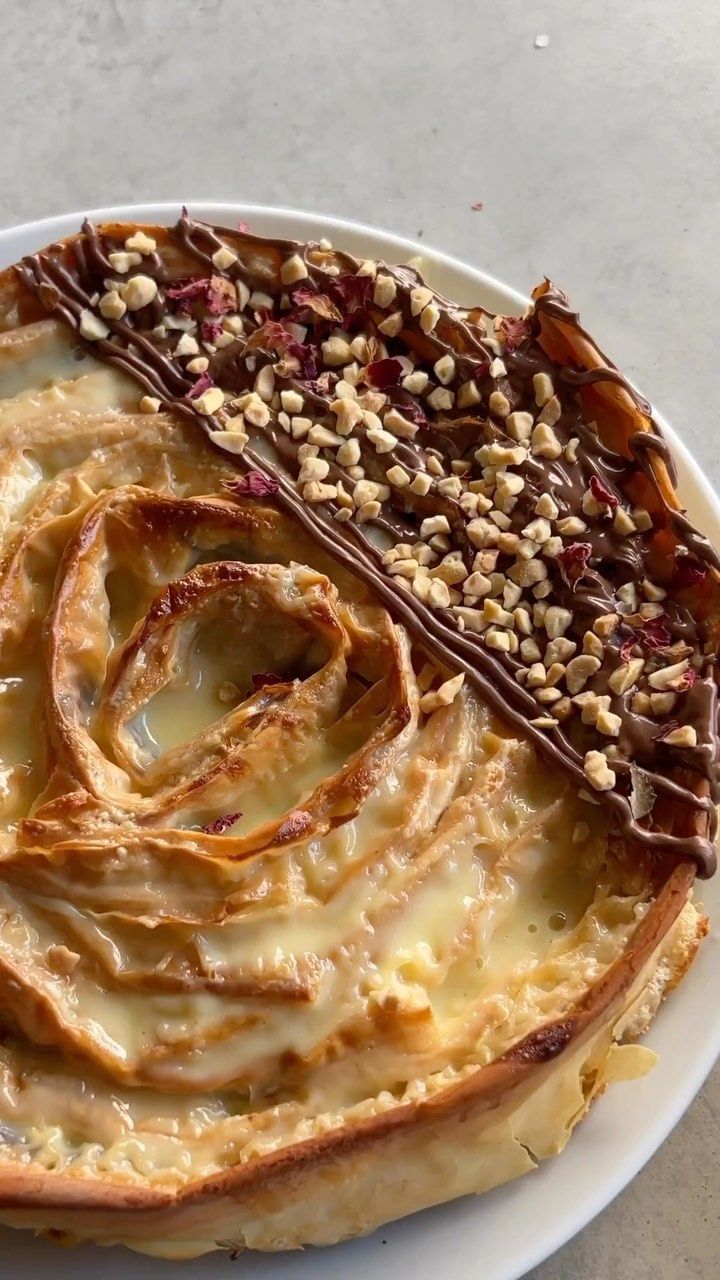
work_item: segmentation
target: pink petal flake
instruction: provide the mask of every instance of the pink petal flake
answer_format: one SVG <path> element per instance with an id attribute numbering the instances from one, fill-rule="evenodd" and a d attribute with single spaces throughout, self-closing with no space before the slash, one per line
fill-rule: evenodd
<path id="1" fill-rule="evenodd" d="M 203 371 L 196 380 L 193 385 L 187 393 L 187 399 L 195 400 L 211 387 L 214 385 L 213 379 L 208 371 Z"/>
<path id="2" fill-rule="evenodd" d="M 250 226 L 246 221 L 242 220 L 238 220 L 236 225 L 237 231 L 243 234 L 250 234 Z"/>
<path id="3" fill-rule="evenodd" d="M 590 543 L 584 543 L 576 542 L 569 545 L 557 556 L 557 560 L 563 581 L 574 591 L 586 573 L 592 552 L 592 547 Z"/>
<path id="4" fill-rule="evenodd" d="M 399 386 L 403 371 L 402 366 L 399 360 L 390 357 L 369 363 L 365 369 L 365 381 L 371 386 L 381 391 Z"/>
<path id="5" fill-rule="evenodd" d="M 679 679 L 677 683 L 679 687 L 678 692 L 685 692 L 692 688 L 696 683 L 698 679 L 698 675 L 697 671 L 690 667 Z"/>
<path id="6" fill-rule="evenodd" d="M 167 299 L 176 302 L 178 312 L 185 312 L 189 311 L 191 303 L 207 297 L 208 279 L 203 277 L 189 280 L 181 284 L 168 288 L 166 292 Z"/>
<path id="7" fill-rule="evenodd" d="M 639 642 L 648 650 L 660 649 L 672 643 L 672 634 L 667 624 L 669 620 L 665 614 L 656 618 L 647 620 L 638 635 Z"/>
<path id="8" fill-rule="evenodd" d="M 474 203 L 470 206 L 472 211 L 483 211 L 484 207 L 484 203 L 482 201 L 478 201 Z"/>
<path id="9" fill-rule="evenodd" d="M 624 641 L 620 648 L 620 658 L 623 663 L 628 663 L 633 655 L 633 651 L 637 643 L 637 637 L 633 635 Z"/>
<path id="10" fill-rule="evenodd" d="M 225 486 L 234 496 L 256 498 L 261 498 L 275 494 L 279 488 L 279 482 L 275 477 L 256 470 L 254 470 L 227 482 Z"/>
<path id="11" fill-rule="evenodd" d="M 341 313 L 327 294 L 317 293 L 310 288 L 303 286 L 295 289 L 291 295 L 291 300 L 294 308 L 301 313 L 308 310 L 323 320 L 329 321 L 335 324 L 340 324 L 343 319 Z"/>
<path id="12" fill-rule="evenodd" d="M 213 276 L 207 283 L 207 311 L 212 316 L 219 316 L 234 311 L 237 306 L 237 296 L 235 287 L 232 281 L 221 276 Z"/>
<path id="13" fill-rule="evenodd" d="M 506 316 L 499 320 L 497 327 L 504 339 L 506 351 L 511 353 L 524 343 L 531 335 L 530 320 L 523 318 Z"/>
<path id="14" fill-rule="evenodd" d="M 201 322 L 200 329 L 200 334 L 202 341 L 209 343 L 215 343 L 222 333 L 222 327 L 220 321 L 215 319 L 206 319 Z"/>
<path id="15" fill-rule="evenodd" d="M 368 276 L 347 273 L 330 280 L 328 287 L 343 312 L 344 319 L 355 311 L 366 308 L 371 299 L 374 288 L 373 280 Z"/>
<path id="16" fill-rule="evenodd" d="M 591 493 L 599 504 L 609 507 L 614 512 L 619 503 L 619 499 L 608 486 L 600 477 L 594 475 L 590 477 L 589 486 Z"/>
<path id="17" fill-rule="evenodd" d="M 213 835 L 221 835 L 239 819 L 242 815 L 242 811 L 237 811 L 224 814 L 219 816 L 214 820 L 201 826 L 200 829 L 203 833 Z"/>

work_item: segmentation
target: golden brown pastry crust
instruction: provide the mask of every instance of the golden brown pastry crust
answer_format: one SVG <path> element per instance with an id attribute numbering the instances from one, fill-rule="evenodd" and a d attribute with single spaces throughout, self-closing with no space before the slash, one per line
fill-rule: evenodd
<path id="1" fill-rule="evenodd" d="M 0 1163 L 0 1217 L 6 1222 L 72 1237 L 124 1242 L 143 1251 L 181 1257 L 220 1247 L 292 1248 L 307 1243 L 329 1243 L 373 1228 L 384 1221 L 470 1191 L 479 1191 L 534 1167 L 535 1160 L 562 1148 L 570 1130 L 611 1075 L 645 1067 L 614 1042 L 614 1035 L 644 1029 L 644 1010 L 664 994 L 653 981 L 662 958 L 666 967 L 665 986 L 675 985 L 691 961 L 706 924 L 689 902 L 694 879 L 693 863 L 655 867 L 652 900 L 619 956 L 564 1014 L 537 1027 L 499 1057 L 421 1099 L 384 1105 L 381 1110 L 210 1176 L 193 1178 L 179 1188 L 122 1184 L 113 1178 Z M 61 696 L 50 702 L 54 778 L 43 806 L 23 823 L 27 849 L 11 850 L 4 866 L 5 884 L 24 890 L 53 874 L 58 857 L 72 857 L 78 882 L 92 875 L 93 860 L 107 852 L 108 844 L 87 842 L 92 820 L 113 790 L 113 805 L 128 815 L 128 837 L 144 825 L 157 829 L 161 818 L 188 799 L 184 785 L 141 803 L 127 797 L 88 755 L 80 715 L 67 707 L 73 654 L 87 619 L 77 618 L 75 635 L 58 621 L 63 592 L 55 598 L 49 629 L 49 671 Z M 263 600 L 298 591 L 306 612 L 338 661 L 356 625 L 358 644 L 372 666 L 371 642 L 359 614 L 344 612 L 342 635 L 332 589 L 322 573 L 238 566 L 220 581 L 212 565 L 197 569 L 181 595 L 159 592 L 145 624 L 125 649 L 107 690 L 105 733 L 117 736 L 114 696 L 130 697 L 134 661 L 160 638 L 156 658 L 161 665 L 164 620 L 177 624 L 217 589 L 243 590 L 249 583 Z M 256 851 L 321 836 L 359 810 L 379 780 L 383 748 L 402 733 L 413 717 L 407 648 L 399 631 L 376 620 L 385 662 L 389 660 L 388 709 L 374 739 L 354 763 L 314 793 L 310 826 L 283 832 L 284 819 L 244 836 L 223 836 L 223 858 L 244 860 Z M 151 497 L 137 493 L 102 501 L 65 553 L 65 591 L 78 588 L 72 573 L 89 573 L 86 555 L 102 518 L 122 518 L 132 537 L 134 519 L 163 536 L 168 527 L 241 529 L 272 546 L 277 517 L 261 508 L 233 504 L 217 494 L 213 497 Z M 7 955 L 0 957 L 2 1010 L 9 1023 L 40 1043 L 68 1047 L 74 1040 L 51 1000 L 43 999 Z M 38 314 L 7 273 L 0 280 L 0 311 L 8 327 L 36 321 Z M 190 449 L 187 433 L 160 415 L 153 424 L 158 452 Z M 106 422 L 108 449 L 138 423 L 125 409 L 123 418 Z M 218 464 L 204 447 L 192 461 L 217 484 Z M 123 1070 L 95 1046 L 92 1060 L 118 1077 Z M 195 844 L 212 856 L 219 838 L 211 833 L 194 834 Z M 146 1083 L 141 1064 L 127 1078 Z M 206 770 L 196 787 L 209 784 Z"/>

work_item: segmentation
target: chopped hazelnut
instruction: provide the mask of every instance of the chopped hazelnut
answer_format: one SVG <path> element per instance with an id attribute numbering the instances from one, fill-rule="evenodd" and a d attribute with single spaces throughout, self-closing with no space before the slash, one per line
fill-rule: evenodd
<path id="1" fill-rule="evenodd" d="M 554 639 L 565 634 L 573 619 L 573 615 L 568 609 L 558 606 L 549 606 L 546 612 L 544 622 L 545 629 L 547 634 L 550 639 Z"/>
<path id="2" fill-rule="evenodd" d="M 427 599 L 431 607 L 436 608 L 448 608 L 451 602 L 448 586 L 441 580 L 433 580 L 429 589 Z"/>
<path id="3" fill-rule="evenodd" d="M 377 518 L 381 510 L 381 505 L 379 501 L 375 500 L 371 500 L 361 506 L 357 512 L 356 519 L 358 523 L 365 523 Z"/>
<path id="4" fill-rule="evenodd" d="M 429 303 L 423 310 L 420 316 L 420 326 L 422 331 L 427 335 L 434 330 L 440 318 L 440 311 L 435 303 Z"/>
<path id="5" fill-rule="evenodd" d="M 403 315 L 402 311 L 398 309 L 386 317 L 378 326 L 378 330 L 386 336 L 393 337 L 397 336 L 403 328 Z"/>
<path id="6" fill-rule="evenodd" d="M 421 524 L 420 530 L 421 538 L 426 539 L 430 538 L 433 534 L 450 532 L 450 526 L 447 518 L 443 515 L 435 515 L 424 519 Z"/>
<path id="7" fill-rule="evenodd" d="M 140 400 L 139 405 L 140 412 L 143 413 L 150 414 L 159 412 L 161 404 L 160 399 L 145 394 Z"/>
<path id="8" fill-rule="evenodd" d="M 587 530 L 587 523 L 575 516 L 570 516 L 558 520 L 556 526 L 558 532 L 563 536 L 577 536 Z"/>
<path id="9" fill-rule="evenodd" d="M 608 679 L 608 687 L 616 694 L 620 695 L 626 693 L 637 681 L 644 668 L 644 660 L 640 658 L 631 658 L 628 662 L 620 665 L 612 672 Z"/>
<path id="10" fill-rule="evenodd" d="M 418 496 L 425 496 L 430 490 L 432 486 L 432 481 L 428 473 L 418 472 L 412 481 L 409 487 L 411 492 Z"/>
<path id="11" fill-rule="evenodd" d="M 533 384 L 535 395 L 536 404 L 541 408 L 545 406 L 554 394 L 554 386 L 552 381 L 548 374 L 544 372 L 538 372 L 533 377 Z"/>
<path id="12" fill-rule="evenodd" d="M 612 635 L 616 630 L 620 620 L 618 613 L 608 613 L 597 616 L 593 624 L 593 631 L 602 638 L 606 638 Z"/>
<path id="13" fill-rule="evenodd" d="M 208 370 L 209 362 L 207 356 L 199 356 L 187 362 L 186 371 L 195 374 L 200 374 Z"/>
<path id="14" fill-rule="evenodd" d="M 428 402 L 432 408 L 439 412 L 444 410 L 448 410 L 452 408 L 454 403 L 454 393 L 445 387 L 436 387 L 427 397 Z"/>
<path id="15" fill-rule="evenodd" d="M 694 727 L 689 725 L 684 725 L 672 730 L 664 736 L 663 741 L 665 745 L 678 747 L 689 748 L 697 746 L 697 733 Z"/>
<path id="16" fill-rule="evenodd" d="M 530 441 L 532 433 L 533 423 L 532 415 L 526 412 L 520 411 L 514 411 L 507 416 L 506 423 L 508 434 L 514 439 L 522 443 L 526 443 Z"/>
<path id="17" fill-rule="evenodd" d="M 401 466 L 397 464 L 387 470 L 386 475 L 388 482 L 398 488 L 403 488 L 410 484 L 410 474 Z"/>
<path id="18" fill-rule="evenodd" d="M 345 339 L 338 336 L 332 335 L 325 340 L 322 344 L 322 352 L 324 363 L 329 366 L 334 367 L 346 364 L 351 360 L 351 353 L 349 343 Z"/>
<path id="19" fill-rule="evenodd" d="M 137 311 L 149 304 L 157 296 L 157 283 L 152 277 L 141 274 L 132 277 L 125 283 L 120 286 L 120 294 L 129 311 Z"/>
<path id="20" fill-rule="evenodd" d="M 621 506 L 617 506 L 615 513 L 613 523 L 614 531 L 621 535 L 628 535 L 637 531 L 637 527 L 629 514 Z"/>
<path id="21" fill-rule="evenodd" d="M 532 433 L 532 453 L 550 459 L 558 458 L 562 452 L 562 447 L 551 425 L 542 423 L 536 425 Z"/>
<path id="22" fill-rule="evenodd" d="M 304 406 L 304 402 L 303 398 L 297 391 L 290 389 L 283 389 L 280 393 L 282 406 L 285 411 L 290 414 L 300 414 Z"/>
<path id="23" fill-rule="evenodd" d="M 455 362 L 452 356 L 448 352 L 437 360 L 434 366 L 434 373 L 440 383 L 445 386 L 452 382 L 455 375 Z"/>
<path id="24" fill-rule="evenodd" d="M 649 696 L 649 707 L 648 714 L 660 716 L 668 714 L 674 710 L 677 700 L 677 695 L 671 691 L 663 691 L 661 692 L 652 692 Z"/>
<path id="25" fill-rule="evenodd" d="M 219 387 L 213 386 L 209 388 L 193 401 L 194 408 L 200 413 L 204 415 L 211 415 L 217 412 L 222 406 L 224 402 L 224 393 Z"/>
<path id="26" fill-rule="evenodd" d="M 511 411 L 511 406 L 507 397 L 500 391 L 496 390 L 491 393 L 488 399 L 488 405 L 491 412 L 497 416 L 506 419 Z"/>
<path id="27" fill-rule="evenodd" d="M 599 670 L 601 664 L 599 659 L 587 654 L 582 654 L 570 660 L 567 666 L 566 681 L 568 690 L 571 695 L 579 693 L 589 678 Z"/>
<path id="28" fill-rule="evenodd" d="M 606 758 L 603 753 L 595 750 L 591 750 L 586 753 L 584 760 L 584 773 L 593 788 L 600 791 L 612 789 L 616 782 L 616 773 L 610 769 Z"/>
<path id="29" fill-rule="evenodd" d="M 461 673 L 444 682 L 437 690 L 425 693 L 420 701 L 420 708 L 423 713 L 428 714 L 443 707 L 451 705 L 464 683 L 465 675 Z"/>
<path id="30" fill-rule="evenodd" d="M 550 400 L 546 403 L 537 419 L 537 423 L 543 425 L 545 424 L 552 427 L 557 423 L 561 416 L 562 411 L 559 399 L 553 395 Z"/>
<path id="31" fill-rule="evenodd" d="M 142 261 L 142 255 L 138 252 L 130 252 L 116 251 L 109 254 L 108 259 L 113 270 L 119 274 L 126 274 L 132 266 L 140 265 Z"/>
<path id="32" fill-rule="evenodd" d="M 485 632 L 485 642 L 487 647 L 502 652 L 509 652 L 511 647 L 510 642 L 510 638 L 507 632 L 492 628 Z"/>
<path id="33" fill-rule="evenodd" d="M 689 659 L 683 659 L 682 661 L 650 673 L 648 681 L 652 688 L 658 690 L 666 690 L 673 688 L 673 683 L 689 669 Z"/>
<path id="34" fill-rule="evenodd" d="M 99 298 L 98 308 L 103 317 L 107 319 L 116 320 L 122 318 L 126 311 L 126 305 L 117 290 L 112 289 L 107 292 Z"/>
<path id="35" fill-rule="evenodd" d="M 462 384 L 459 389 L 457 396 L 457 408 L 466 408 L 481 402 L 481 396 L 475 380 L 471 379 Z"/>
<path id="36" fill-rule="evenodd" d="M 237 254 L 225 245 L 221 245 L 212 255 L 212 261 L 214 266 L 219 270 L 225 270 L 237 261 Z M 283 278 L 281 269 L 281 279 Z"/>
<path id="37" fill-rule="evenodd" d="M 88 309 L 82 309 L 80 313 L 78 328 L 81 336 L 90 341 L 96 341 L 107 338 L 110 332 L 109 327 L 92 311 Z"/>
<path id="38" fill-rule="evenodd" d="M 551 495 L 546 492 L 541 494 L 536 503 L 534 509 L 536 514 L 549 520 L 555 520 L 559 513 L 558 507 Z"/>
<path id="39" fill-rule="evenodd" d="M 414 287 L 410 292 L 411 312 L 413 316 L 418 316 L 432 300 L 433 296 L 432 290 L 424 286 Z"/>
<path id="40" fill-rule="evenodd" d="M 395 298 L 397 290 L 395 281 L 392 276 L 386 273 L 377 273 L 375 280 L 375 284 L 373 294 L 373 300 L 376 305 L 384 309 L 390 306 Z"/>

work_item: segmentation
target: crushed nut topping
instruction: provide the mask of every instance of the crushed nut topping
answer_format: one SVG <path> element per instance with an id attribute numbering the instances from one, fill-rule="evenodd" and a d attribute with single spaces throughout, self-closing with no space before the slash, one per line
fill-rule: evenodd
<path id="1" fill-rule="evenodd" d="M 545 351 L 545 330 L 559 313 L 567 326 L 573 321 L 560 295 L 543 286 L 524 320 L 449 305 L 411 268 L 361 262 L 317 245 L 257 241 L 259 251 L 183 217 L 175 233 L 200 270 L 168 285 L 155 239 L 140 229 L 120 241 L 87 228 L 107 266 L 73 314 L 82 337 L 101 348 L 112 338 L 115 357 L 136 329 L 153 344 L 161 364 L 151 366 L 157 395 L 143 396 L 144 412 L 178 404 L 212 419 L 212 439 L 260 470 L 275 464 L 282 481 L 277 499 L 308 509 L 318 537 L 327 527 L 330 547 L 361 548 L 403 608 L 434 616 L 444 666 L 455 658 L 503 712 L 531 726 L 579 782 L 622 799 L 629 813 L 630 764 L 670 769 L 681 758 L 697 771 L 710 732 L 703 689 L 714 658 L 694 627 L 690 594 L 707 576 L 703 545 L 675 513 L 654 476 L 655 435 L 645 427 L 644 449 L 632 437 L 623 452 L 612 452 L 590 412 L 592 383 L 583 368 L 554 362 Z M 464 680 L 463 672 L 423 695 L 423 710 L 449 704 Z"/>

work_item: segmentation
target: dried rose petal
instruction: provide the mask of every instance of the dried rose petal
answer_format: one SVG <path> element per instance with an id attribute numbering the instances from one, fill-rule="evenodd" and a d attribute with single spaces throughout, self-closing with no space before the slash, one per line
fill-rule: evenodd
<path id="1" fill-rule="evenodd" d="M 167 299 L 175 301 L 177 305 L 177 310 L 181 312 L 187 312 L 192 302 L 206 298 L 209 281 L 204 277 L 189 280 L 182 284 L 168 288 L 166 292 Z"/>
<path id="2" fill-rule="evenodd" d="M 656 650 L 672 643 L 672 634 L 667 624 L 669 620 L 664 614 L 656 618 L 647 620 L 638 634 L 639 641 L 649 650 Z"/>
<path id="3" fill-rule="evenodd" d="M 327 294 L 317 293 L 310 288 L 303 286 L 295 289 L 291 295 L 291 300 L 294 308 L 300 313 L 309 310 L 322 319 L 337 324 L 341 323 L 342 319 L 341 313 Z"/>
<path id="4" fill-rule="evenodd" d="M 211 316 L 219 316 L 235 310 L 237 305 L 237 297 L 234 284 L 230 280 L 220 276 L 214 276 L 208 281 L 207 296 L 207 309 Z"/>
<path id="5" fill-rule="evenodd" d="M 294 340 L 292 334 L 278 321 L 266 320 L 248 337 L 247 348 L 251 350 L 260 347 L 269 352 L 278 351 L 284 351 L 288 343 Z"/>
<path id="6" fill-rule="evenodd" d="M 488 374 L 490 365 L 489 361 L 485 361 L 475 364 L 473 371 L 473 378 L 477 381 L 482 381 Z"/>
<path id="7" fill-rule="evenodd" d="M 531 336 L 531 327 L 528 319 L 513 317 L 502 317 L 498 323 L 497 328 L 503 336 L 505 341 L 505 349 L 510 353 L 514 351 Z"/>
<path id="8" fill-rule="evenodd" d="M 314 379 L 317 375 L 316 350 L 311 346 L 292 339 L 286 346 L 283 355 L 297 361 L 301 378 L 306 379 Z"/>
<path id="9" fill-rule="evenodd" d="M 618 498 L 600 477 L 594 475 L 590 477 L 589 486 L 590 489 L 597 502 L 608 507 L 613 511 L 617 508 L 619 502 Z"/>
<path id="10" fill-rule="evenodd" d="M 565 584 L 574 590 L 586 573 L 592 550 L 591 544 L 576 542 L 569 545 L 556 557 L 559 565 L 561 574 Z"/>
<path id="11" fill-rule="evenodd" d="M 237 231 L 243 234 L 250 234 L 250 226 L 246 221 L 242 220 L 238 220 L 236 225 L 237 227 Z"/>
<path id="12" fill-rule="evenodd" d="M 286 683 L 286 677 L 274 673 L 263 672 L 251 674 L 251 683 L 254 691 L 260 690 L 263 687 Z"/>
<path id="13" fill-rule="evenodd" d="M 481 211 L 484 209 L 484 205 L 482 201 L 477 201 L 470 206 L 472 211 Z"/>
<path id="14" fill-rule="evenodd" d="M 399 360 L 390 357 L 371 362 L 365 367 L 365 381 L 373 387 L 379 390 L 389 389 L 399 385 L 403 370 Z"/>
<path id="15" fill-rule="evenodd" d="M 233 825 L 242 815 L 242 811 L 237 811 L 224 814 L 219 816 L 214 820 L 206 824 L 202 825 L 200 829 L 203 833 L 217 835 L 223 834 L 225 830 Z"/>
<path id="16" fill-rule="evenodd" d="M 225 487 L 236 496 L 259 498 L 271 495 L 277 492 L 279 488 L 279 483 L 276 477 L 255 470 L 226 482 Z"/>
<path id="17" fill-rule="evenodd" d="M 624 641 L 620 648 L 620 655 L 622 662 L 627 663 L 629 662 L 634 648 L 637 643 L 637 637 L 634 635 Z"/>
<path id="18" fill-rule="evenodd" d="M 198 377 L 193 385 L 187 393 L 187 397 L 192 400 L 196 399 L 207 390 L 214 385 L 213 379 L 208 371 L 204 371 Z"/>
<path id="19" fill-rule="evenodd" d="M 372 279 L 368 276 L 347 273 L 330 279 L 328 287 L 342 309 L 345 317 L 360 309 L 365 308 L 369 303 L 373 293 L 374 285 Z"/>
<path id="20" fill-rule="evenodd" d="M 677 688 L 679 692 L 685 692 L 694 686 L 698 678 L 698 672 L 690 667 L 677 681 Z"/>
<path id="21" fill-rule="evenodd" d="M 673 584 L 680 589 L 696 585 L 704 581 L 707 576 L 707 567 L 702 565 L 693 555 L 676 555 L 673 571 Z"/>
<path id="22" fill-rule="evenodd" d="M 201 338 L 204 342 L 215 343 L 222 333 L 222 327 L 220 321 L 215 319 L 206 319 L 201 322 L 200 331 Z"/>

